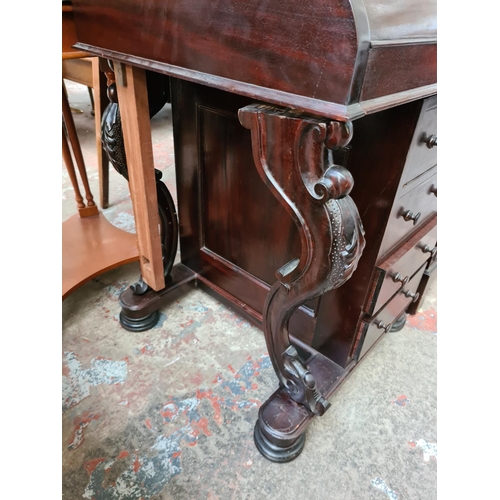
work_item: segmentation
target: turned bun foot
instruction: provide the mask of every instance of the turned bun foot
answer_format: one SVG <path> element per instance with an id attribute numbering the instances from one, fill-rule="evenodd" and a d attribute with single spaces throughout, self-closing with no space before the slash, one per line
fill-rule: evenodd
<path id="1" fill-rule="evenodd" d="M 389 331 L 392 332 L 396 332 L 402 330 L 405 325 L 406 321 L 406 312 L 396 319 L 392 325 L 392 326 Z"/>
<path id="2" fill-rule="evenodd" d="M 305 433 L 301 434 L 298 438 L 292 439 L 281 439 L 274 436 L 266 436 L 265 431 L 262 430 L 260 420 L 257 420 L 254 430 L 254 442 L 259 452 L 267 459 L 273 462 L 280 463 L 290 462 L 299 456 L 304 447 L 305 441 Z"/>
<path id="3" fill-rule="evenodd" d="M 137 318 L 131 317 L 126 315 L 124 310 L 122 310 L 119 316 L 119 320 L 122 327 L 129 331 L 140 332 L 148 330 L 154 327 L 158 322 L 160 313 L 159 311 L 155 311 L 148 315 L 141 317 Z"/>

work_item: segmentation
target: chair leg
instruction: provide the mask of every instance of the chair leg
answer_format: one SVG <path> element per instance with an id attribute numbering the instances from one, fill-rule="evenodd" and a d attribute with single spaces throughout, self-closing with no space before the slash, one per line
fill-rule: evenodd
<path id="1" fill-rule="evenodd" d="M 80 175 L 85 191 L 85 196 L 87 200 L 87 207 L 82 208 L 79 206 L 79 213 L 81 217 L 84 217 L 98 214 L 98 210 L 93 198 L 90 188 L 86 171 L 82 152 L 67 97 L 63 86 L 62 97 L 62 107 L 64 123 L 66 128 L 67 134 Z M 65 155 L 66 166 L 68 167 L 67 157 L 67 153 L 64 153 L 65 144 L 65 140 L 63 140 L 63 155 Z M 80 191 L 75 188 L 75 193 L 80 193 Z M 67 141 L 65 146 L 68 146 L 68 153 L 69 151 L 69 147 Z M 74 181 L 76 181 L 76 175 L 74 175 Z M 72 178 L 73 188 L 75 185 Z M 79 203 L 77 197 L 77 204 Z M 63 130 L 63 136 L 65 136 Z"/>
<path id="2" fill-rule="evenodd" d="M 75 194 L 75 198 L 77 205 L 78 210 L 85 209 L 85 205 L 80 191 L 72 158 L 67 139 L 63 126 L 62 135 L 62 153 L 63 157 Z"/>

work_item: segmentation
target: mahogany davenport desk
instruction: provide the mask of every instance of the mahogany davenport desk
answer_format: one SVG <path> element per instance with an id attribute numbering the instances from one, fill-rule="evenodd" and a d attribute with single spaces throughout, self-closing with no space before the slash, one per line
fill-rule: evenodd
<path id="1" fill-rule="evenodd" d="M 306 425 L 329 408 L 328 398 L 384 331 L 403 326 L 406 312 L 414 312 L 436 267 L 436 143 L 436 0 L 310 0 L 267 1 L 250 0 L 72 0 L 79 48 L 111 61 L 108 76 L 111 104 L 103 121 L 104 142 L 113 165 L 129 179 L 141 258 L 141 279 L 121 295 L 121 322 L 124 328 L 142 330 L 154 326 L 158 310 L 180 285 L 194 282 L 263 328 L 280 387 L 261 407 L 254 435 L 258 450 L 271 461 L 290 461 L 303 450 Z M 153 166 L 147 103 L 168 89 L 172 105 L 178 197 L 178 218 L 171 197 Z M 179 234 L 182 263 L 173 266 Z"/>

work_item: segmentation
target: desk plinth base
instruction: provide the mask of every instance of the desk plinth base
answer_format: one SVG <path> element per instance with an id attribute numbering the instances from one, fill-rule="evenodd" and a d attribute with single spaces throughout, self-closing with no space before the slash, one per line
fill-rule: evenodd
<path id="1" fill-rule="evenodd" d="M 150 290 L 141 295 L 135 294 L 133 290 L 129 288 L 120 294 L 119 303 L 122 309 L 119 316 L 120 323 L 125 330 L 141 332 L 153 328 L 157 323 L 159 316 L 159 310 L 178 297 L 179 293 L 183 293 L 183 286 L 194 281 L 196 274 L 188 268 L 182 264 L 177 264 L 166 279 L 167 283 L 165 288 L 159 291 Z"/>
<path id="2" fill-rule="evenodd" d="M 303 450 L 305 443 L 305 431 L 310 422 L 316 415 L 303 405 L 294 401 L 281 386 L 261 407 L 259 411 L 259 416 L 254 429 L 254 439 L 256 447 L 263 456 L 272 462 L 283 463 L 294 460 Z M 329 397 L 345 378 L 354 365 L 343 368 L 308 346 L 301 343 L 297 346 L 308 356 L 306 366 L 315 378 L 319 391 Z M 293 344 L 298 341 L 296 339 L 292 339 Z"/>

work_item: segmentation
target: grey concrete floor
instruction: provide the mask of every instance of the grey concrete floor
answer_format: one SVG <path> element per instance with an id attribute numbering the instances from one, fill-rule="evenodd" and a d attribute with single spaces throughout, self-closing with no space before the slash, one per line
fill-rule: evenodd
<path id="1" fill-rule="evenodd" d="M 315 419 L 308 429 L 304 452 L 289 464 L 273 464 L 264 459 L 253 445 L 252 431 L 259 407 L 278 385 L 270 362 L 262 332 L 201 291 L 194 288 L 162 310 L 159 324 L 149 332 L 133 333 L 123 330 L 117 321 L 119 293 L 139 277 L 139 267 L 134 263 L 106 273 L 83 286 L 63 302 L 62 482 L 64 499 L 127 500 L 256 499 L 431 500 L 437 497 L 437 399 L 436 382 L 437 304 L 435 287 L 430 290 L 420 311 L 408 321 L 403 331 L 385 334 L 330 399 L 332 406 L 323 417 Z M 93 123 L 85 87 L 67 83 L 71 105 L 84 111 L 74 115 L 96 199 L 98 194 L 94 146 Z M 155 157 L 171 190 L 175 190 L 170 110 L 167 105 L 152 122 Z M 112 170 L 110 177 L 110 208 L 103 212 L 113 224 L 134 232 L 126 183 Z M 63 220 L 76 212 L 73 195 L 63 171 Z"/>

